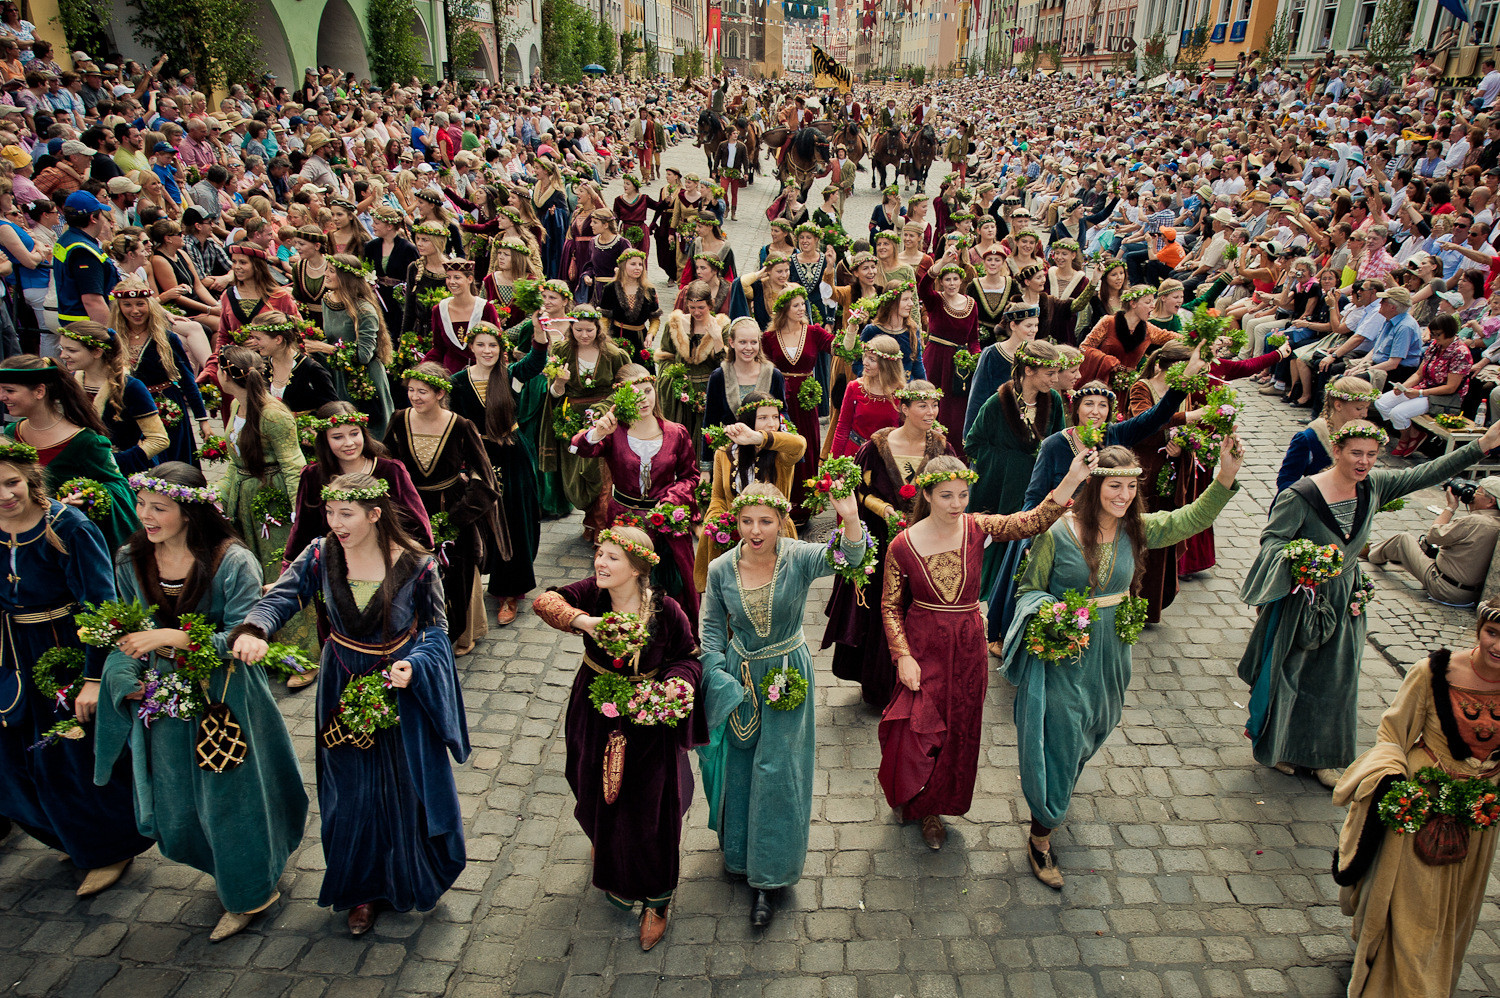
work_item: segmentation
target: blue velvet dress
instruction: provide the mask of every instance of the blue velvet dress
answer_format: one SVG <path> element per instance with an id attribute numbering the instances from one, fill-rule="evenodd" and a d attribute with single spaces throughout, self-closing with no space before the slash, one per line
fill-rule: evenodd
<path id="1" fill-rule="evenodd" d="M 341 546 L 325 537 L 310 544 L 250 612 L 237 632 L 270 635 L 316 597 L 322 600 L 332 634 L 323 647 L 318 678 L 316 772 L 326 870 L 318 904 L 341 910 L 372 902 L 399 911 L 430 910 L 464 869 L 466 858 L 462 818 L 449 756 L 461 764 L 469 753 L 467 725 L 443 608 L 443 592 L 434 558 L 407 553 L 393 567 L 381 587 L 391 589 L 388 616 L 379 590 L 360 608 L 350 587 Z M 381 670 L 402 659 L 414 667 L 410 686 L 395 692 L 400 724 L 374 732 L 374 746 L 365 750 L 348 744 L 326 747 L 321 736 L 337 712 L 342 691 L 352 680 Z"/>
<path id="2" fill-rule="evenodd" d="M 154 843 L 136 833 L 128 753 L 104 773 L 104 785 L 95 787 L 95 745 L 92 725 L 85 727 L 85 737 L 32 748 L 45 732 L 68 715 L 35 688 L 30 670 L 48 648 L 80 648 L 72 606 L 80 602 L 96 603 L 116 598 L 110 558 L 100 531 L 79 510 L 51 501 L 43 523 L 16 536 L 0 532 L 0 546 L 14 543 L 0 560 L 0 756 L 0 815 L 48 846 L 64 852 L 78 868 L 96 870 L 147 851 Z M 87 647 L 84 676 L 96 679 L 102 674 L 106 650 Z M 47 522 L 68 553 L 58 550 L 44 534 Z"/>
<path id="3" fill-rule="evenodd" d="M 198 465 L 194 429 L 195 420 L 207 418 L 207 412 L 193 374 L 193 369 L 182 343 L 175 333 L 168 332 L 167 336 L 177 374 L 175 379 L 170 378 L 154 340 L 148 339 L 130 373 L 144 384 L 153 396 L 172 400 L 183 410 L 183 417 L 175 426 L 168 428 L 169 445 L 156 459 L 157 463 L 177 461 Z"/>

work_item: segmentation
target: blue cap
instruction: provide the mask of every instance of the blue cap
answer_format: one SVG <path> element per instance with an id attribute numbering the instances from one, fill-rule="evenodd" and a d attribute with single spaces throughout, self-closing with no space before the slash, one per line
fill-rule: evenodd
<path id="1" fill-rule="evenodd" d="M 102 202 L 95 196 L 89 192 L 80 190 L 69 195 L 63 205 L 64 210 L 68 211 L 93 213 L 103 211 L 111 211 L 110 206 Z"/>
<path id="2" fill-rule="evenodd" d="M 65 140 L 60 137 L 55 137 L 47 140 L 47 153 L 55 157 L 60 154 L 62 145 Z"/>
<path id="3" fill-rule="evenodd" d="M 177 150 L 167 142 L 163 141 L 158 141 L 154 146 L 152 152 L 155 154 L 166 152 L 175 154 Z"/>

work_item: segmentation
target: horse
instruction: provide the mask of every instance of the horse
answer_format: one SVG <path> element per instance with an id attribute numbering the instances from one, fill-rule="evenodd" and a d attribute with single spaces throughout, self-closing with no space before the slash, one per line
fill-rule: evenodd
<path id="1" fill-rule="evenodd" d="M 747 186 L 753 184 L 755 176 L 759 171 L 760 157 L 761 131 L 758 125 L 742 114 L 736 120 L 735 124 L 740 133 L 740 138 L 746 147 L 747 152 L 745 176 L 745 182 Z"/>
<path id="2" fill-rule="evenodd" d="M 872 171 L 872 189 L 883 189 L 886 185 L 886 171 L 888 167 L 893 168 L 899 177 L 904 154 L 902 147 L 902 136 L 897 128 L 882 130 L 874 139 L 871 151 Z"/>
<path id="3" fill-rule="evenodd" d="M 708 172 L 713 173 L 716 167 L 716 159 L 719 148 L 728 136 L 728 128 L 725 122 L 720 116 L 706 108 L 701 110 L 698 119 L 698 136 L 708 162 Z"/>
<path id="4" fill-rule="evenodd" d="M 839 128 L 832 134 L 832 141 L 835 147 L 842 145 L 848 150 L 850 160 L 855 163 L 858 169 L 861 160 L 867 152 L 867 146 L 863 131 L 858 125 L 848 122 L 843 122 Z"/>
<path id="5" fill-rule="evenodd" d="M 798 130 L 788 141 L 788 148 L 778 177 L 784 181 L 789 177 L 795 180 L 801 190 L 801 198 L 805 203 L 814 180 L 825 173 L 831 158 L 829 138 L 818 128 L 809 126 Z"/>
<path id="6" fill-rule="evenodd" d="M 937 140 L 934 128 L 931 124 L 926 124 L 912 137 L 908 158 L 903 165 L 905 178 L 919 189 L 924 188 L 931 165 L 937 156 Z"/>

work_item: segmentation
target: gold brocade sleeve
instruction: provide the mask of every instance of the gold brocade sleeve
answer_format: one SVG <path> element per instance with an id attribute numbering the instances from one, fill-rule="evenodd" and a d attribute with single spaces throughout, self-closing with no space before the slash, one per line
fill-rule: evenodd
<path id="1" fill-rule="evenodd" d="M 865 508 L 878 516 L 885 518 L 894 507 L 889 503 L 873 494 L 867 494 L 863 500 L 863 504 Z"/>
<path id="2" fill-rule="evenodd" d="M 533 602 L 533 609 L 537 616 L 550 626 L 565 632 L 571 631 L 573 621 L 579 617 L 586 616 L 584 612 L 573 606 L 558 592 L 545 592 Z"/>
<path id="3" fill-rule="evenodd" d="M 990 537 L 1000 541 L 1009 541 L 1035 536 L 1045 531 L 1062 515 L 1066 508 L 1055 501 L 1049 493 L 1042 503 L 1030 510 L 1012 514 L 974 514 L 975 523 Z"/>
<path id="4" fill-rule="evenodd" d="M 900 568 L 895 557 L 888 553 L 882 586 L 881 613 L 893 665 L 900 657 L 911 655 L 904 627 L 904 604 L 907 593 L 907 578 Z"/>

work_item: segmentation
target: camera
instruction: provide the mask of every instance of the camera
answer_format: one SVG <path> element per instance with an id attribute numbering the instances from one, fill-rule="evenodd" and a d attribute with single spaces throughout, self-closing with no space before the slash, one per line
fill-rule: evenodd
<path id="1" fill-rule="evenodd" d="M 1476 481 L 1462 478 L 1454 478 L 1443 483 L 1444 490 L 1451 489 L 1460 502 L 1467 505 L 1472 504 L 1479 486 Z"/>

